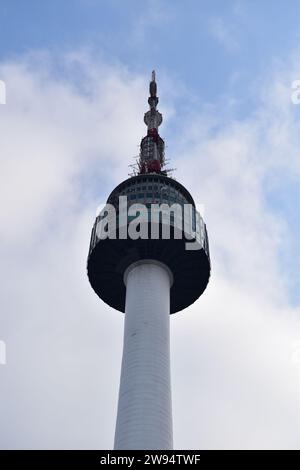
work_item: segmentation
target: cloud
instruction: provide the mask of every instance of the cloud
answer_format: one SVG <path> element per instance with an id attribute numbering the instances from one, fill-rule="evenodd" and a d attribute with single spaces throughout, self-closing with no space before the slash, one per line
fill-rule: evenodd
<path id="1" fill-rule="evenodd" d="M 180 174 L 197 201 L 205 202 L 205 216 L 209 232 L 212 261 L 212 278 L 205 294 L 186 314 L 175 319 L 173 326 L 173 383 L 182 382 L 179 389 L 173 388 L 178 430 L 184 447 L 201 445 L 206 448 L 299 448 L 300 407 L 298 397 L 300 381 L 299 338 L 300 308 L 292 306 L 289 288 L 289 278 L 294 275 L 298 280 L 298 268 L 292 273 L 286 268 L 285 257 L 290 248 L 291 237 L 299 236 L 299 224 L 293 224 L 266 202 L 271 180 L 275 192 L 276 182 L 284 180 L 287 186 L 293 178 L 299 179 L 299 121 L 296 107 L 290 103 L 290 77 L 298 76 L 296 61 L 292 60 L 285 64 L 285 69 L 278 67 L 266 79 L 265 86 L 257 88 L 257 105 L 255 111 L 241 121 L 227 120 L 224 125 L 222 112 L 212 120 L 208 115 L 208 122 L 214 122 L 214 126 L 206 127 L 206 116 L 201 113 L 183 126 L 181 137 L 176 143 L 180 160 L 185 162 Z M 192 429 L 189 442 L 179 428 Z M 188 407 L 182 404 L 188 399 Z"/>
<path id="2" fill-rule="evenodd" d="M 134 75 L 120 64 L 111 65 L 102 60 L 96 60 L 84 50 L 54 59 L 46 54 L 28 56 L 1 64 L 0 74 L 7 84 L 7 104 L 0 108 L 1 134 L 0 142 L 1 240 L 1 322 L 0 339 L 6 342 L 7 366 L 0 366 L 2 423 L 0 439 L 2 448 L 112 448 L 123 337 L 123 316 L 103 304 L 92 291 L 86 278 L 86 259 L 90 233 L 96 209 L 115 185 L 127 175 L 127 166 L 145 129 L 141 119 L 146 101 L 146 78 Z M 289 174 L 298 175 L 299 124 L 289 98 L 286 76 L 281 70 L 260 93 L 257 110 L 242 121 L 226 120 L 212 109 L 211 115 L 198 111 L 192 120 L 181 117 L 181 134 L 172 135 L 172 122 L 176 127 L 176 115 L 172 115 L 164 130 L 171 134 L 178 156 L 178 179 L 190 189 L 197 202 L 205 203 L 212 258 L 212 277 L 206 292 L 196 304 L 171 318 L 173 403 L 175 448 L 299 448 L 299 389 L 300 367 L 298 360 L 299 307 L 291 307 L 286 274 L 279 259 L 282 248 L 289 244 L 292 229 L 283 217 L 279 217 L 266 202 L 267 181 L 282 173 L 288 182 Z"/>
<path id="3" fill-rule="evenodd" d="M 97 206 L 118 181 L 127 174 L 129 157 L 137 145 L 137 137 L 142 131 L 141 111 L 138 105 L 140 92 L 144 93 L 144 84 L 140 77 L 131 77 L 126 71 L 117 68 L 112 71 L 103 64 L 93 65 L 85 54 L 80 53 L 63 59 L 66 74 L 72 75 L 77 69 L 82 72 L 88 92 L 83 91 L 75 80 L 56 79 L 50 57 L 27 57 L 20 61 L 1 64 L 1 73 L 8 86 L 7 105 L 1 109 L 1 215 L 0 222 L 1 244 L 1 340 L 5 340 L 7 348 L 7 365 L 1 367 L 2 399 L 0 404 L 2 418 L 1 447 L 6 448 L 62 447 L 77 448 L 112 446 L 118 386 L 122 337 L 122 316 L 108 310 L 91 291 L 86 274 L 86 259 L 90 234 Z M 112 343 L 116 344 L 108 357 L 108 351 Z"/>
<path id="4" fill-rule="evenodd" d="M 232 31 L 229 27 L 224 21 L 221 17 L 214 17 L 209 20 L 209 31 L 212 37 L 217 40 L 218 43 L 226 50 L 231 53 L 239 50 L 239 44 L 234 35 Z"/>
<path id="5" fill-rule="evenodd" d="M 170 8 L 170 5 L 167 5 L 159 0 L 148 0 L 140 15 L 134 20 L 134 23 L 130 37 L 131 41 L 137 44 L 142 44 L 145 48 L 145 42 L 147 42 L 146 46 L 150 48 L 157 47 L 155 42 L 152 37 L 155 33 L 156 30 L 162 26 L 168 27 L 168 23 L 173 19 L 174 13 L 173 9 Z"/>

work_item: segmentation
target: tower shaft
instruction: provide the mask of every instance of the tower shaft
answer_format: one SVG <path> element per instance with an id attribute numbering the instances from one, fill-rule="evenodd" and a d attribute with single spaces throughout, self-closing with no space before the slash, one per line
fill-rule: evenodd
<path id="1" fill-rule="evenodd" d="M 118 408 L 114 449 L 172 449 L 173 442 L 172 429 L 170 365 L 170 297 L 171 275 L 167 267 L 154 260 L 143 260 L 131 265 L 124 275 L 126 286 L 125 321 L 123 351 Z"/>

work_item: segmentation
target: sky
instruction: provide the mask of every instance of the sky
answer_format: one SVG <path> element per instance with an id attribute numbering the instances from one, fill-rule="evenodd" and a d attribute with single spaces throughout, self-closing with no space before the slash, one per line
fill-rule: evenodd
<path id="1" fill-rule="evenodd" d="M 0 0 L 0 80 L 6 85 L 6 104 L 0 104 L 0 346 L 6 348 L 6 364 L 0 364 L 0 449 L 110 449 L 113 445 L 122 349 L 124 316 L 103 303 L 91 289 L 85 272 L 90 233 L 98 207 L 119 182 L 125 180 L 146 130 L 142 117 L 147 108 L 148 84 L 153 68 L 157 73 L 159 108 L 165 118 L 159 132 L 167 144 L 166 152 L 177 180 L 187 187 L 197 203 L 204 205 L 211 252 L 212 271 L 209 285 L 200 299 L 186 310 L 171 317 L 171 359 L 175 449 L 300 449 L 300 434 L 300 219 L 300 105 L 292 101 L 292 82 L 300 79 L 300 1 L 246 1 L 80 0 L 42 2 L 35 0 Z"/>

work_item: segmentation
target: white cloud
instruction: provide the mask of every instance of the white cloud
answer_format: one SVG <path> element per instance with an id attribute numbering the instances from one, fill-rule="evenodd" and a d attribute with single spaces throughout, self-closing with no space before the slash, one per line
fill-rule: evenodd
<path id="1" fill-rule="evenodd" d="M 133 152 L 143 128 L 139 104 L 139 94 L 144 100 L 144 84 L 140 78 L 132 77 L 124 70 L 94 64 L 80 54 L 75 57 L 63 57 L 70 74 L 76 67 L 84 72 L 88 95 L 74 86 L 74 80 L 66 81 L 56 79 L 42 59 L 40 69 L 31 57 L 19 63 L 2 64 L 1 73 L 8 85 L 9 93 L 7 105 L 1 111 L 1 137 L 0 141 L 1 167 L 1 297 L 2 301 L 0 338 L 7 344 L 7 365 L 1 368 L 2 398 L 0 403 L 2 419 L 1 446 L 5 447 L 109 447 L 112 443 L 119 374 L 122 337 L 122 318 L 117 312 L 110 312 L 93 293 L 88 283 L 86 273 L 86 259 L 90 233 L 97 205 L 120 179 L 127 175 L 129 155 Z M 115 338 L 115 346 L 108 356 L 111 343 L 110 338 Z"/>
<path id="2" fill-rule="evenodd" d="M 135 19 L 130 37 L 130 41 L 132 44 L 132 40 L 136 44 L 142 44 L 145 48 L 145 41 L 150 49 L 157 48 L 155 37 L 157 29 L 163 26 L 167 27 L 174 15 L 169 3 L 168 5 L 160 0 L 149 0 L 143 3 L 144 7 L 140 15 Z"/>
<path id="3" fill-rule="evenodd" d="M 208 26 L 211 36 L 218 41 L 221 46 L 225 48 L 229 52 L 235 52 L 239 50 L 239 44 L 233 33 L 231 29 L 224 21 L 221 17 L 214 17 L 209 20 Z"/>
<path id="4" fill-rule="evenodd" d="M 212 279 L 204 296 L 187 312 L 173 321 L 173 384 L 182 381 L 178 391 L 174 386 L 175 415 L 179 419 L 177 432 L 184 447 L 201 445 L 205 448 L 299 448 L 300 410 L 299 397 L 300 383 L 300 363 L 292 358 L 299 357 L 299 344 L 300 308 L 291 306 L 288 288 L 288 276 L 292 275 L 284 269 L 284 254 L 288 249 L 293 230 L 300 229 L 289 225 L 284 217 L 272 212 L 266 201 L 269 179 L 285 179 L 287 185 L 290 178 L 299 178 L 299 124 L 296 109 L 290 102 L 290 76 L 297 76 L 297 69 L 288 63 L 285 70 L 276 71 L 268 79 L 264 90 L 257 89 L 258 105 L 256 112 L 241 122 L 227 121 L 210 129 L 203 123 L 207 116 L 201 115 L 191 123 L 187 122 L 177 143 L 178 153 L 185 166 L 181 167 L 182 181 L 186 182 L 196 200 L 205 202 L 212 259 Z M 193 429 L 188 437 L 178 429 Z M 182 406 L 187 397 L 188 407 Z"/>
<path id="5" fill-rule="evenodd" d="M 119 181 L 127 176 L 127 166 L 144 131 L 142 119 L 147 92 L 143 78 L 133 76 L 123 67 L 94 62 L 88 54 L 82 52 L 63 58 L 67 79 L 57 79 L 51 57 L 29 58 L 1 65 L 0 71 L 7 84 L 8 94 L 6 107 L 0 107 L 1 135 L 0 141 L 1 241 L 1 322 L 0 339 L 6 342 L 7 366 L 0 366 L 2 431 L 0 444 L 4 448 L 108 448 L 112 447 L 121 356 L 123 319 L 121 314 L 106 307 L 94 294 L 87 281 L 85 266 L 90 233 L 96 208 Z M 299 447 L 299 390 L 300 364 L 293 360 L 299 328 L 299 308 L 291 308 L 282 268 L 278 261 L 279 250 L 288 242 L 290 229 L 286 221 L 275 216 L 265 202 L 265 181 L 269 174 L 283 170 L 294 173 L 300 169 L 296 157 L 299 147 L 298 126 L 289 97 L 286 106 L 279 77 L 264 95 L 262 105 L 255 115 L 242 122 L 225 122 L 213 129 L 219 118 L 200 114 L 184 125 L 176 144 L 179 157 L 177 178 L 190 189 L 196 200 L 205 203 L 212 258 L 212 278 L 207 290 L 201 299 L 189 309 L 172 317 L 172 368 L 175 438 L 176 448 L 246 448 Z M 85 80 L 76 80 L 76 73 Z"/>

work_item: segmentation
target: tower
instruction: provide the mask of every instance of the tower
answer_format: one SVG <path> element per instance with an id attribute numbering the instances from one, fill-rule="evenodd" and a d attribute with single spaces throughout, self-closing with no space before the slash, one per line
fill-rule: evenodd
<path id="1" fill-rule="evenodd" d="M 185 187 L 168 175 L 165 162 L 164 143 L 157 130 L 162 122 L 162 116 L 157 109 L 158 101 L 155 72 L 152 72 L 149 90 L 149 111 L 145 113 L 144 121 L 147 126 L 147 135 L 141 140 L 139 160 L 132 176 L 119 184 L 109 196 L 105 207 L 97 217 L 92 232 L 87 267 L 89 280 L 94 290 L 101 299 L 113 308 L 125 313 L 124 338 L 114 449 L 173 449 L 172 428 L 170 364 L 170 315 L 184 309 L 196 301 L 206 288 L 210 274 L 210 264 L 208 238 L 205 224 L 195 205 L 193 198 Z"/>

